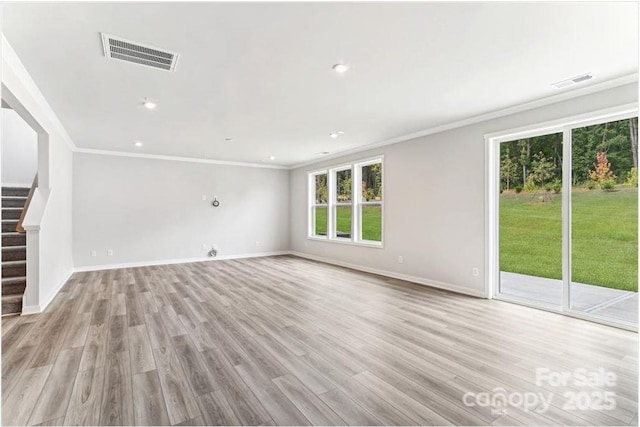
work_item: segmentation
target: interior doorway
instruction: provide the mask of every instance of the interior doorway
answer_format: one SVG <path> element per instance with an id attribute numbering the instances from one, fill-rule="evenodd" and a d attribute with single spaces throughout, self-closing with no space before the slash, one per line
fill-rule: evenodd
<path id="1" fill-rule="evenodd" d="M 27 236 L 23 224 L 29 204 L 35 190 L 36 179 L 38 167 L 38 134 L 22 117 L 7 104 L 3 102 L 0 117 L 2 124 L 0 128 L 0 137 L 2 141 L 1 153 L 2 239 L 1 247 L 2 291 L 1 299 L 3 316 L 21 314 L 23 310 L 23 299 L 27 285 L 27 252 Z"/>

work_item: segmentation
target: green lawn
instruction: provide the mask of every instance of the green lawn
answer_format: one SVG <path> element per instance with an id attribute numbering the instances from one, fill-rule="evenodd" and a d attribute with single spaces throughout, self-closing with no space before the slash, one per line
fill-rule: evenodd
<path id="1" fill-rule="evenodd" d="M 638 192 L 636 188 L 621 188 L 614 192 L 592 191 L 577 189 L 572 192 L 572 242 L 573 246 L 572 263 L 572 280 L 576 282 L 627 290 L 638 291 Z M 561 257 L 562 243 L 561 194 L 550 196 L 551 200 L 542 203 L 537 196 L 521 193 L 500 195 L 500 270 L 542 277 L 562 279 Z"/>
<path id="2" fill-rule="evenodd" d="M 381 206 L 363 206 L 362 223 L 362 240 L 381 241 L 381 230 L 382 210 Z M 337 230 L 343 233 L 351 234 L 351 207 L 341 206 L 337 208 Z M 326 235 L 326 208 L 318 208 L 316 211 L 316 235 Z"/>

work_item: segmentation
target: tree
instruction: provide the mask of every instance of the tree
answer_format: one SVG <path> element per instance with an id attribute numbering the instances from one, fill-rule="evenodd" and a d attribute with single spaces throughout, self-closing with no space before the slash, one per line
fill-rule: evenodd
<path id="1" fill-rule="evenodd" d="M 341 188 L 341 193 L 340 195 L 343 200 L 340 201 L 346 201 L 351 200 L 352 186 L 352 180 L 350 176 L 346 179 L 342 179 Z"/>
<path id="2" fill-rule="evenodd" d="M 634 117 L 629 120 L 629 125 L 631 148 L 632 158 L 633 164 L 633 168 L 635 168 L 637 173 L 638 163 L 638 118 Z"/>
<path id="3" fill-rule="evenodd" d="M 518 173 L 518 165 L 510 155 L 509 147 L 507 147 L 505 153 L 502 158 L 501 163 L 501 168 L 500 172 L 501 174 L 501 178 L 506 184 L 506 189 L 509 190 L 511 181 L 517 177 Z"/>
<path id="4" fill-rule="evenodd" d="M 601 130 L 600 125 L 579 128 L 572 131 L 572 184 L 577 185 L 584 183 L 590 180 L 589 175 L 593 162 L 594 157 L 598 151 L 601 138 L 597 135 Z"/>
<path id="5" fill-rule="evenodd" d="M 527 167 L 530 163 L 530 152 L 531 148 L 530 139 L 521 140 L 517 142 L 521 149 L 520 152 L 520 162 L 522 169 L 522 182 L 524 185 L 527 181 Z"/>
<path id="6" fill-rule="evenodd" d="M 606 152 L 602 151 L 597 153 L 596 157 L 596 161 L 593 165 L 594 169 L 590 171 L 589 175 L 591 180 L 597 182 L 601 186 L 605 181 L 614 180 L 616 177 L 611 170 L 611 164 L 608 159 Z"/>
<path id="7" fill-rule="evenodd" d="M 599 152 L 606 152 L 611 171 L 620 183 L 628 181 L 632 170 L 638 162 L 638 118 L 633 118 L 572 129 L 572 158 L 571 165 L 573 186 L 595 183 L 590 178 L 594 160 Z M 554 177 L 544 180 L 546 185 L 557 179 L 562 181 L 562 161 L 563 133 L 555 133 L 508 141 L 500 143 L 501 184 L 506 185 L 506 180 L 503 174 L 504 166 L 505 154 L 508 148 L 511 160 L 516 164 L 517 176 L 509 178 L 509 188 L 520 185 L 525 186 L 529 181 L 531 186 L 537 186 L 541 181 L 539 176 L 535 177 L 537 182 L 530 181 L 530 177 L 533 167 L 533 154 L 543 153 L 544 157 L 555 165 Z"/>
<path id="8" fill-rule="evenodd" d="M 556 166 L 546 157 L 541 150 L 538 154 L 534 154 L 532 164 L 532 168 L 530 174 L 534 181 L 544 187 L 549 180 L 555 176 Z"/>
<path id="9" fill-rule="evenodd" d="M 380 199 L 382 196 L 382 163 L 376 163 L 362 167 L 362 193 L 365 200 L 374 199 Z"/>
<path id="10" fill-rule="evenodd" d="M 327 178 L 327 174 L 320 174 L 316 176 L 316 203 L 327 203 L 328 197 Z"/>
<path id="11" fill-rule="evenodd" d="M 572 160 L 573 180 L 574 186 L 591 180 L 590 176 L 593 166 L 593 161 L 599 152 L 606 152 L 614 175 L 625 178 L 633 166 L 633 142 L 632 138 L 637 136 L 637 128 L 634 133 L 634 124 L 631 119 L 618 121 L 578 128 L 572 132 Z"/>
<path id="12" fill-rule="evenodd" d="M 373 165 L 372 166 L 372 170 L 375 175 L 375 179 L 376 187 L 375 196 L 379 198 L 383 197 L 382 196 L 382 165 L 381 163 L 377 163 Z"/>

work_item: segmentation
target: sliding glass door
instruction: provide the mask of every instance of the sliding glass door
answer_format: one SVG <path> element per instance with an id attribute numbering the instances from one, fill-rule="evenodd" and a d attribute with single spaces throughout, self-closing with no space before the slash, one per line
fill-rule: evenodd
<path id="1" fill-rule="evenodd" d="M 587 314 L 638 324 L 638 201 L 637 158 L 637 118 L 633 118 L 571 129 L 572 149 L 571 234 L 571 261 L 570 308 Z"/>
<path id="2" fill-rule="evenodd" d="M 546 132 L 529 131 L 489 140 L 493 163 L 492 187 L 499 187 L 490 199 L 494 212 L 490 214 L 493 224 L 492 241 L 495 273 L 493 280 L 495 297 L 610 323 L 635 327 L 638 323 L 638 171 L 637 117 L 628 113 L 601 119 L 584 120 L 546 128 Z"/>
<path id="3" fill-rule="evenodd" d="M 500 253 L 499 263 L 500 267 L 499 288 L 501 293 L 525 301 L 560 307 L 562 302 L 562 200 L 560 192 L 562 185 L 562 133 L 549 134 L 503 142 L 500 145 L 500 175 L 501 179 L 499 219 Z"/>

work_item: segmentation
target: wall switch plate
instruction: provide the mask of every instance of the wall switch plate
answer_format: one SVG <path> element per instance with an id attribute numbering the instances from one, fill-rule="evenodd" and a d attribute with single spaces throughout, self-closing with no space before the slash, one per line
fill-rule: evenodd
<path id="1" fill-rule="evenodd" d="M 206 195 L 202 195 L 201 198 L 202 201 L 206 201 Z"/>
<path id="2" fill-rule="evenodd" d="M 260 246 L 261 245 L 260 241 L 256 241 L 256 246 Z"/>
<path id="3" fill-rule="evenodd" d="M 202 250 L 207 250 L 207 245 L 208 244 L 204 243 L 202 245 Z"/>
<path id="4" fill-rule="evenodd" d="M 403 264 L 404 261 L 403 256 L 398 256 L 398 263 Z"/>
<path id="5" fill-rule="evenodd" d="M 472 275 L 476 277 L 479 276 L 479 269 L 475 267 L 472 270 Z"/>
<path id="6" fill-rule="evenodd" d="M 97 252 L 94 250 L 93 250 L 90 252 L 92 257 L 96 257 L 97 256 Z"/>
<path id="7" fill-rule="evenodd" d="M 107 254 L 109 256 L 113 256 L 113 251 L 112 249 L 108 249 Z"/>

